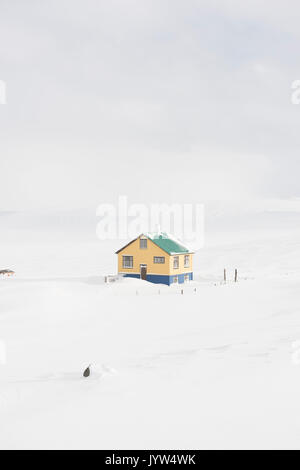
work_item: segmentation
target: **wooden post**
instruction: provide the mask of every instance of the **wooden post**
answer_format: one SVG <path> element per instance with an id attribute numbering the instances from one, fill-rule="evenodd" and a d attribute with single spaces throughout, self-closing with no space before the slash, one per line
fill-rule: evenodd
<path id="1" fill-rule="evenodd" d="M 235 271 L 235 282 L 237 282 L 238 272 L 236 268 Z"/>
<path id="2" fill-rule="evenodd" d="M 194 288 L 194 292 L 196 293 L 196 288 Z"/>
<path id="3" fill-rule="evenodd" d="M 224 269 L 224 283 L 226 283 L 226 269 Z"/>
<path id="4" fill-rule="evenodd" d="M 181 293 L 183 296 L 183 289 L 181 289 Z"/>

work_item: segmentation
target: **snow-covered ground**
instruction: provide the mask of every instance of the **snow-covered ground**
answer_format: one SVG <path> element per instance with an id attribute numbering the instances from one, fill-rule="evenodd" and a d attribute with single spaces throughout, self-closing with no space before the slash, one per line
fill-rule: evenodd
<path id="1" fill-rule="evenodd" d="M 102 275 L 115 272 L 116 261 L 114 251 L 123 241 L 101 242 L 96 239 L 93 214 L 78 213 L 57 215 L 6 213 L 0 215 L 1 267 L 16 270 L 15 278 L 0 278 L 0 341 L 6 346 L 7 362 L 0 365 L 0 448 L 5 449 L 25 449 L 150 448 L 154 449 L 225 448 L 300 448 L 300 365 L 298 359 L 300 332 L 300 221 L 298 212 L 253 211 L 225 213 L 224 208 L 207 213 L 206 247 L 197 253 L 195 263 L 195 281 L 185 286 L 183 296 L 179 286 L 169 287 L 149 284 L 143 281 L 126 279 L 119 283 L 104 285 Z M 83 370 L 92 362 L 92 375 L 87 379 L 82 377 Z M 223 267 L 227 268 L 229 283 L 223 285 Z M 232 282 L 235 267 L 239 272 L 239 283 Z"/>

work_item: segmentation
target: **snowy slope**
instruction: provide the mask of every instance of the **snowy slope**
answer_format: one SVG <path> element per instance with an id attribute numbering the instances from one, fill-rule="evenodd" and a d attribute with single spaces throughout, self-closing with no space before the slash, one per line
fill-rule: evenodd
<path id="1" fill-rule="evenodd" d="M 299 421 L 300 365 L 297 359 L 297 343 L 300 339 L 300 226 L 298 213 L 271 213 L 272 222 L 263 222 L 269 215 L 249 211 L 246 223 L 232 213 L 230 224 L 223 210 L 209 214 L 205 248 L 196 255 L 196 281 L 185 287 L 183 296 L 179 287 L 156 286 L 138 280 L 128 279 L 116 284 L 104 285 L 102 276 L 115 270 L 115 256 L 113 252 L 119 242 L 98 242 L 94 237 L 91 220 L 78 233 L 72 222 L 65 225 L 65 217 L 50 223 L 51 232 L 38 213 L 34 230 L 24 226 L 21 214 L 2 215 L 1 220 L 1 267 L 15 269 L 16 278 L 0 279 L 0 338 L 7 347 L 7 363 L 0 366 L 0 448 L 33 448 L 120 448 L 299 448 L 300 425 Z M 239 283 L 222 284 L 222 271 L 226 267 L 231 282 L 234 268 L 239 270 Z M 83 369 L 92 362 L 92 376 L 87 379 L 82 378 Z"/>

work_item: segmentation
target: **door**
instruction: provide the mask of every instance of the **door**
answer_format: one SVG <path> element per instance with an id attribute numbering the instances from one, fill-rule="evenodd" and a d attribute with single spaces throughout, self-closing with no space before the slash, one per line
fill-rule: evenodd
<path id="1" fill-rule="evenodd" d="M 140 265 L 140 277 L 142 280 L 146 280 L 147 278 L 147 265 Z"/>

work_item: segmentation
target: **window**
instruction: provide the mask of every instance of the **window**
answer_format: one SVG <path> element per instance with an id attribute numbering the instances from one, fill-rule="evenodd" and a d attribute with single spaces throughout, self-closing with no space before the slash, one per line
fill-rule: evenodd
<path id="1" fill-rule="evenodd" d="M 174 276 L 173 279 L 173 283 L 178 283 L 178 276 Z"/>
<path id="2" fill-rule="evenodd" d="M 190 260 L 189 255 L 185 255 L 184 258 L 184 267 L 186 268 L 190 266 Z"/>
<path id="3" fill-rule="evenodd" d="M 140 239 L 140 249 L 147 249 L 147 239 L 141 238 Z"/>
<path id="4" fill-rule="evenodd" d="M 175 256 L 173 260 L 173 267 L 174 269 L 178 269 L 179 267 L 179 256 Z"/>
<path id="5" fill-rule="evenodd" d="M 186 282 L 190 280 L 189 274 L 185 274 L 184 277 L 184 281 Z"/>
<path id="6" fill-rule="evenodd" d="M 157 264 L 164 264 L 165 262 L 165 257 L 154 257 L 154 263 Z"/>
<path id="7" fill-rule="evenodd" d="M 133 256 L 123 256 L 123 268 L 133 268 Z"/>

